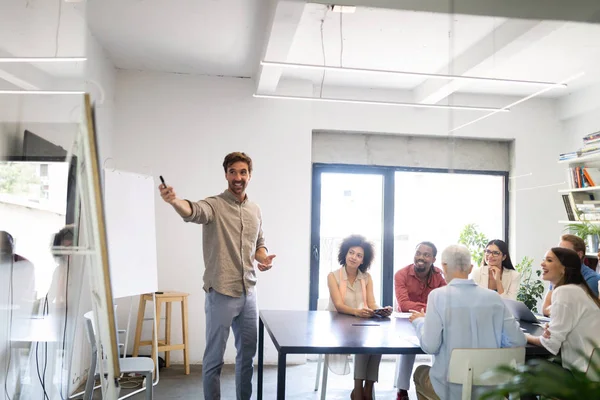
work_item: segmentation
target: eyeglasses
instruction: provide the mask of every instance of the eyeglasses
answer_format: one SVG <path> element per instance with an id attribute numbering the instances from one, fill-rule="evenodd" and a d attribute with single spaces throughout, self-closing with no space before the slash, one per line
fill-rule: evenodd
<path id="1" fill-rule="evenodd" d="M 502 253 L 499 251 L 495 251 L 487 250 L 486 248 L 485 253 L 487 255 L 500 256 Z"/>

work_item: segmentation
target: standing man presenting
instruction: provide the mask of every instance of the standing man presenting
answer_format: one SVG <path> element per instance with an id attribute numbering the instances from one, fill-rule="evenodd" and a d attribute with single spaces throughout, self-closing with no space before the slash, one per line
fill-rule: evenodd
<path id="1" fill-rule="evenodd" d="M 271 269 L 274 255 L 268 255 L 262 229 L 262 216 L 258 205 L 248 200 L 245 190 L 251 178 L 253 160 L 244 153 L 234 151 L 225 157 L 223 164 L 228 187 L 223 193 L 195 202 L 177 198 L 173 188 L 164 184 L 159 186 L 161 196 L 185 221 L 203 224 L 203 252 L 205 268 L 204 277 L 206 330 L 206 345 L 203 360 L 203 386 L 205 399 L 220 399 L 220 377 L 229 330 L 233 329 L 236 351 L 236 400 L 250 400 L 252 392 L 253 358 L 257 348 L 257 337 L 256 272 L 253 264 L 256 259 L 260 272 Z"/>

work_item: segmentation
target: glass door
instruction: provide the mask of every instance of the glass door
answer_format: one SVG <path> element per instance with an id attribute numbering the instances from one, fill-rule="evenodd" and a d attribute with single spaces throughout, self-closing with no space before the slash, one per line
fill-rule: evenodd
<path id="1" fill-rule="evenodd" d="M 329 273 L 339 268 L 338 255 L 340 245 L 343 239 L 352 234 L 361 234 L 374 244 L 375 253 L 373 262 L 369 271 L 374 283 L 374 293 L 376 301 L 381 304 L 383 245 L 383 220 L 384 174 L 375 172 L 354 172 L 342 169 L 336 170 L 315 170 L 313 177 L 316 183 L 313 195 L 317 200 L 313 199 L 313 227 L 311 259 L 311 309 L 326 307 L 329 297 L 327 278 Z"/>

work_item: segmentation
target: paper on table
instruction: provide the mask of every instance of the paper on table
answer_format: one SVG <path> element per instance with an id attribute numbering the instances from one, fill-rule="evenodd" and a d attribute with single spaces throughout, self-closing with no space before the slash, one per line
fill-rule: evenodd
<path id="1" fill-rule="evenodd" d="M 406 319 L 410 317 L 411 313 L 409 312 L 393 312 L 392 315 L 393 317 L 398 318 L 406 318 Z"/>
<path id="2" fill-rule="evenodd" d="M 420 346 L 420 342 L 417 336 L 400 336 L 400 338 L 414 345 L 419 346 Z"/>
<path id="3" fill-rule="evenodd" d="M 546 317 L 542 315 L 536 315 L 537 320 L 543 322 L 550 322 L 550 318 L 548 317 Z"/>

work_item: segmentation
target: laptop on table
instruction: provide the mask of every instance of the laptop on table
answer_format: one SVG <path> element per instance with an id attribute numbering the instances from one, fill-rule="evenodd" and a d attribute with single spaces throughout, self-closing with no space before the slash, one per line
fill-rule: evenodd
<path id="1" fill-rule="evenodd" d="M 526 322 L 537 323 L 541 324 L 549 322 L 549 318 L 542 316 L 536 316 L 523 302 L 517 301 L 510 299 L 503 299 L 504 303 L 513 315 L 515 319 Z"/>

